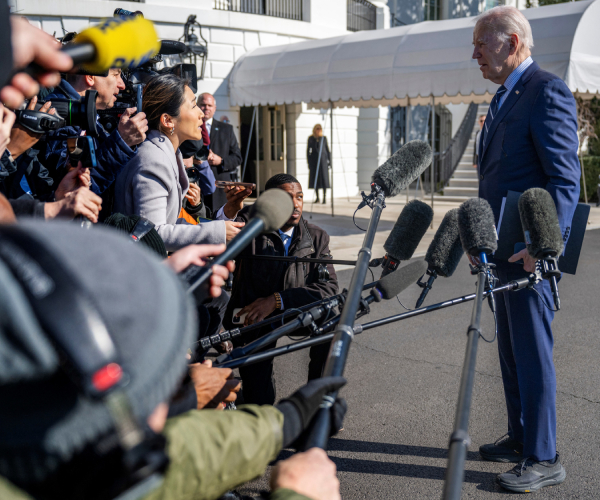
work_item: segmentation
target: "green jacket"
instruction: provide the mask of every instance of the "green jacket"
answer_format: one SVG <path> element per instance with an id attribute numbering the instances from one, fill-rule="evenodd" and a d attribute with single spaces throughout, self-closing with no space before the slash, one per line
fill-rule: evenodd
<path id="1" fill-rule="evenodd" d="M 164 430 L 167 441 L 167 450 L 171 461 L 161 486 L 145 497 L 144 500 L 213 500 L 232 489 L 263 474 L 268 464 L 277 457 L 282 445 L 282 433 L 283 415 L 272 406 L 242 405 L 235 411 L 194 410 L 177 417 L 168 420 Z M 32 500 L 31 497 L 0 477 L 0 500 Z M 291 490 L 280 489 L 271 494 L 270 500 L 309 500 L 305 497 Z"/>

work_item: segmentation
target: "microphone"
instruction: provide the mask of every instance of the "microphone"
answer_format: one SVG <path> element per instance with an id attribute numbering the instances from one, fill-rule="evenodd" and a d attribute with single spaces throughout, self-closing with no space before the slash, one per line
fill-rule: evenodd
<path id="1" fill-rule="evenodd" d="M 431 164 L 432 158 L 432 153 L 430 145 L 423 141 L 415 140 L 407 143 L 392 155 L 386 162 L 376 169 L 372 176 L 372 183 L 377 185 L 383 190 L 385 197 L 391 197 L 395 196 L 408 186 Z"/>
<path id="2" fill-rule="evenodd" d="M 418 200 L 413 200 L 404 207 L 388 237 L 384 245 L 386 253 L 385 257 L 381 259 L 383 268 L 381 278 L 397 269 L 400 261 L 410 260 L 422 238 L 432 222 L 433 216 L 433 211 L 430 206 Z"/>
<path id="3" fill-rule="evenodd" d="M 84 30 L 76 36 L 73 42 L 64 45 L 61 50 L 72 58 L 74 66 L 81 65 L 83 69 L 93 74 L 100 74 L 111 68 L 134 68 L 146 62 L 156 55 L 162 46 L 152 22 L 139 16 L 128 18 L 121 17 L 106 19 L 98 25 Z M 32 62 L 24 71 L 33 76 L 44 73 L 45 69 Z"/>
<path id="4" fill-rule="evenodd" d="M 418 284 L 424 288 L 416 304 L 415 308 L 420 308 L 429 291 L 432 287 L 434 281 L 438 276 L 451 277 L 457 267 L 464 252 L 462 246 L 459 232 L 458 209 L 452 209 L 446 213 L 426 253 L 425 260 L 428 265 L 427 274 L 429 278 L 426 284 L 419 281 Z"/>
<path id="5" fill-rule="evenodd" d="M 486 255 L 493 253 L 497 248 L 497 237 L 493 212 L 488 202 L 481 198 L 471 198 L 463 203 L 458 210 L 458 217 L 459 233 L 462 246 L 465 253 L 474 256 L 479 257 L 483 263 L 487 263 Z"/>
<path id="6" fill-rule="evenodd" d="M 209 264 L 203 267 L 191 266 L 182 272 L 183 278 L 190 283 L 188 293 L 192 292 L 201 285 L 205 283 L 212 274 L 212 266 L 217 265 L 225 265 L 227 261 L 234 258 L 258 235 L 276 230 L 283 226 L 290 218 L 294 209 L 292 198 L 287 192 L 280 189 L 276 188 L 265 191 L 251 207 L 250 212 L 251 219 L 229 243 L 226 250 Z"/>
<path id="7" fill-rule="evenodd" d="M 518 207 L 526 244 L 529 255 L 542 261 L 542 278 L 550 280 L 554 302 L 558 311 L 560 307 L 560 299 L 557 286 L 557 278 L 561 276 L 557 263 L 557 256 L 562 255 L 564 244 L 555 204 L 553 199 L 549 192 L 541 188 L 531 188 L 523 193 L 519 198 Z"/>
<path id="8" fill-rule="evenodd" d="M 388 300 L 396 296 L 411 285 L 417 281 L 419 277 L 423 275 L 427 268 L 427 263 L 423 260 L 418 260 L 407 265 L 401 268 L 396 272 L 388 275 L 380 279 L 371 290 L 371 297 L 372 295 L 377 303 L 382 299 Z"/>

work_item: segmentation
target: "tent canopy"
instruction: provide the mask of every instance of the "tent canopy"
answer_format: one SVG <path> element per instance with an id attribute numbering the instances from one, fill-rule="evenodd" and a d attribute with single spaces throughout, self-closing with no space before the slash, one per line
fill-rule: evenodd
<path id="1" fill-rule="evenodd" d="M 498 85 L 482 78 L 477 61 L 472 59 L 472 34 L 476 17 L 421 23 L 384 30 L 363 31 L 338 37 L 302 42 L 288 45 L 258 48 L 242 57 L 233 68 L 229 83 L 231 104 L 241 106 L 285 104 L 307 102 L 312 107 L 329 107 L 331 102 L 337 107 L 365 107 L 428 104 L 433 94 L 437 103 L 483 102 L 490 100 Z M 600 0 L 584 0 L 522 11 L 531 23 L 534 41 L 533 57 L 542 68 L 555 74 L 564 80 L 574 94 L 588 99 L 600 92 Z"/>

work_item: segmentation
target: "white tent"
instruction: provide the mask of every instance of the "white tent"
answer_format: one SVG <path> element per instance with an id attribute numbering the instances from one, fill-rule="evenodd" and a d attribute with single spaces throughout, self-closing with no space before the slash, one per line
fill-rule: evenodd
<path id="1" fill-rule="evenodd" d="M 235 65 L 230 78 L 230 103 L 235 106 L 273 105 L 306 102 L 312 107 L 329 107 L 331 101 L 335 107 L 368 107 L 384 105 L 430 104 L 432 95 L 437 103 L 488 102 L 498 86 L 482 78 L 476 61 L 472 59 L 472 35 L 475 17 L 441 21 L 427 22 L 384 30 L 364 31 L 338 37 L 256 49 L 242 57 Z M 525 10 L 532 27 L 534 40 L 533 57 L 543 68 L 561 77 L 575 94 L 588 99 L 600 92 L 600 0 L 586 0 Z"/>

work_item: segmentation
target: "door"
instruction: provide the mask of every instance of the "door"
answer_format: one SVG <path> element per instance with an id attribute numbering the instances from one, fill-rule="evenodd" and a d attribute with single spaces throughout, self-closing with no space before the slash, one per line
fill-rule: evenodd
<path id="1" fill-rule="evenodd" d="M 285 106 L 268 106 L 262 108 L 263 117 L 261 131 L 263 150 L 262 150 L 264 161 L 260 161 L 260 171 L 259 182 L 262 191 L 267 180 L 275 174 L 286 172 L 286 161 L 285 144 L 286 140 L 285 129 Z"/>

